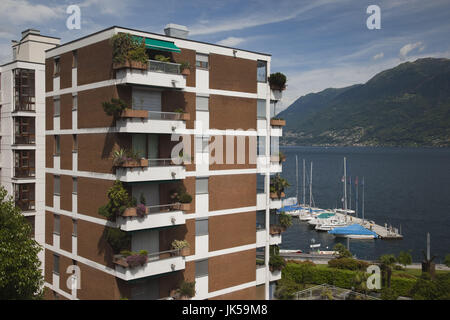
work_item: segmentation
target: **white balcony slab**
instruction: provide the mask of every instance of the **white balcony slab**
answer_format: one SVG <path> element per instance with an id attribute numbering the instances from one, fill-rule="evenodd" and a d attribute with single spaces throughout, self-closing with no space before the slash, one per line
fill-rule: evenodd
<path id="1" fill-rule="evenodd" d="M 259 248 L 265 246 L 266 242 L 266 230 L 264 229 L 262 229 L 257 231 L 256 240 L 256 246 Z M 269 233 L 269 244 L 272 245 L 277 245 L 281 244 L 282 241 L 281 234 L 271 235 Z"/>
<path id="2" fill-rule="evenodd" d="M 132 268 L 127 268 L 117 265 L 115 266 L 116 276 L 126 281 L 133 280 L 156 275 L 177 271 L 185 269 L 185 261 L 184 257 L 180 256 L 176 256 L 168 258 L 159 260 L 149 261 L 143 266 L 139 266 Z"/>
<path id="3" fill-rule="evenodd" d="M 282 200 L 280 199 L 270 199 L 270 209 L 280 209 L 282 205 Z"/>
<path id="4" fill-rule="evenodd" d="M 123 217 L 118 219 L 118 223 L 123 231 L 134 231 L 155 228 L 165 227 L 185 224 L 185 217 L 183 211 L 171 211 L 169 212 L 153 213 L 145 215 L 144 217 Z"/>
<path id="5" fill-rule="evenodd" d="M 265 266 L 257 266 L 256 269 L 256 285 L 260 285 L 265 283 L 266 274 L 266 270 Z"/>
<path id="6" fill-rule="evenodd" d="M 178 89 L 184 89 L 186 86 L 186 80 L 184 76 L 180 74 L 175 74 L 159 72 L 155 72 L 146 70 L 130 69 L 122 69 L 116 71 L 116 79 L 123 83 L 140 85 L 144 85 L 156 87 L 160 87 Z"/>
<path id="7" fill-rule="evenodd" d="M 272 126 L 270 131 L 270 135 L 272 136 L 276 136 L 281 137 L 283 133 L 283 131 L 282 127 L 278 127 Z"/>
<path id="8" fill-rule="evenodd" d="M 270 282 L 279 280 L 281 279 L 282 271 L 280 270 L 276 270 L 272 272 L 269 271 L 269 280 Z"/>
<path id="9" fill-rule="evenodd" d="M 264 193 L 257 193 L 257 210 L 264 210 L 266 207 L 266 194 Z"/>
<path id="10" fill-rule="evenodd" d="M 278 90 L 274 90 L 270 89 L 271 100 L 277 101 L 281 100 L 283 95 L 283 91 Z"/>
<path id="11" fill-rule="evenodd" d="M 119 180 L 123 182 L 137 182 L 152 181 L 169 180 L 173 180 L 184 179 L 186 175 L 185 166 L 156 166 L 154 167 L 147 167 L 125 168 L 116 168 L 116 175 Z"/>
<path id="12" fill-rule="evenodd" d="M 151 119 L 129 118 L 127 119 L 121 119 L 116 122 L 116 127 L 119 132 L 132 133 L 155 133 L 162 134 L 164 133 L 169 134 L 176 133 L 181 130 L 182 131 L 186 129 L 186 125 L 185 121 L 181 120 L 167 120 Z"/>

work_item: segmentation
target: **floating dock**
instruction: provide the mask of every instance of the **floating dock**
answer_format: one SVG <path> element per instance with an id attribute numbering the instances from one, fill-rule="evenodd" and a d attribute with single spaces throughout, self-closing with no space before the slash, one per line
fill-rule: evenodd
<path id="1" fill-rule="evenodd" d="M 397 228 L 393 228 L 392 226 L 381 226 L 377 224 L 373 223 L 373 221 L 363 220 L 363 219 L 348 215 L 347 217 L 348 221 L 359 224 L 368 229 L 376 233 L 382 239 L 386 239 L 399 240 L 403 239 L 403 235 L 400 234 Z M 345 215 L 340 213 L 336 213 L 336 215 L 343 217 L 345 217 Z"/>

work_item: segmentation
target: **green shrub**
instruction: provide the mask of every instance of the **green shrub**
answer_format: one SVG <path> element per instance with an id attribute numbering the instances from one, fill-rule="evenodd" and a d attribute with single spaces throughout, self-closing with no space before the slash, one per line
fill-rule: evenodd
<path id="1" fill-rule="evenodd" d="M 178 291 L 181 296 L 187 296 L 192 298 L 195 294 L 195 281 L 191 282 L 189 282 L 183 281 L 180 285 L 180 287 Z"/>
<path id="2" fill-rule="evenodd" d="M 274 270 L 279 270 L 283 269 L 286 265 L 284 258 L 278 255 L 272 255 L 269 259 L 269 266 Z"/>
<path id="3" fill-rule="evenodd" d="M 130 34 L 126 33 L 120 33 L 113 36 L 110 41 L 112 45 L 113 50 L 113 63 L 124 63 L 127 61 L 137 61 L 141 62 L 146 63 L 148 59 L 147 53 L 146 53 L 144 40 L 140 41 L 133 38 Z"/>
<path id="4" fill-rule="evenodd" d="M 288 227 L 292 226 L 292 216 L 287 214 L 284 211 L 279 214 L 279 221 L 280 225 L 284 228 L 288 228 Z"/>
<path id="5" fill-rule="evenodd" d="M 120 253 L 118 252 L 128 251 L 131 246 L 131 235 L 128 233 L 117 228 L 111 228 L 107 227 L 105 231 L 105 238 L 106 242 L 110 245 L 113 250 L 114 253 Z"/>
<path id="6" fill-rule="evenodd" d="M 393 276 L 391 279 L 391 289 L 399 296 L 410 296 L 410 292 L 412 288 L 416 282 L 416 279 L 413 279 L 402 277 Z"/>
<path id="7" fill-rule="evenodd" d="M 190 247 L 189 243 L 185 240 L 173 240 L 173 242 L 171 244 L 173 250 L 178 250 L 182 249 L 186 247 Z"/>
<path id="8" fill-rule="evenodd" d="M 328 261 L 328 266 L 333 268 L 342 269 L 352 270 L 356 271 L 357 270 L 362 271 L 366 271 L 369 265 L 367 262 L 362 261 L 350 258 L 336 258 Z"/>
<path id="9" fill-rule="evenodd" d="M 334 251 L 337 251 L 339 255 L 340 258 L 352 258 L 352 254 L 351 253 L 343 244 L 339 243 L 337 243 L 334 247 Z"/>
<path id="10" fill-rule="evenodd" d="M 270 75 L 268 79 L 270 86 L 273 89 L 279 90 L 283 90 L 285 89 L 285 85 L 287 81 L 286 76 L 283 74 L 279 72 L 278 72 Z"/>
<path id="11" fill-rule="evenodd" d="M 126 208 L 130 206 L 130 201 L 129 196 L 126 190 L 123 186 L 121 181 L 116 180 L 113 186 L 107 191 L 107 196 L 109 200 L 107 204 L 103 206 L 98 209 L 98 213 L 103 216 L 107 218 L 112 220 L 123 213 Z"/>
<path id="12" fill-rule="evenodd" d="M 179 202 L 182 203 L 191 203 L 192 201 L 192 197 L 191 195 L 187 193 L 184 193 L 179 196 Z"/>
<path id="13" fill-rule="evenodd" d="M 112 98 L 110 102 L 104 102 L 102 103 L 103 109 L 107 115 L 112 116 L 117 119 L 127 107 L 128 107 L 126 103 L 120 99 L 114 98 Z"/>

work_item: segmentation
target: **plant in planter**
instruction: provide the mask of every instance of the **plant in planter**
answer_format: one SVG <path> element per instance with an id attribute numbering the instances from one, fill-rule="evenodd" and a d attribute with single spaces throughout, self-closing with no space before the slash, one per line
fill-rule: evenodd
<path id="1" fill-rule="evenodd" d="M 146 215 L 147 211 L 146 204 L 146 200 L 143 194 L 141 192 L 140 196 L 140 200 L 139 198 L 140 203 L 136 205 L 136 212 L 139 217 L 142 217 Z"/>
<path id="2" fill-rule="evenodd" d="M 186 75 L 190 75 L 190 63 L 186 61 L 185 62 L 181 62 L 180 68 L 181 72 L 181 74 Z"/>
<path id="3" fill-rule="evenodd" d="M 281 177 L 280 174 L 278 174 L 271 180 L 270 191 L 271 193 L 275 192 L 278 198 L 281 198 L 284 194 L 285 187 L 286 188 L 290 186 L 290 185 L 286 179 Z"/>
<path id="4" fill-rule="evenodd" d="M 126 263 L 127 263 L 129 267 L 133 268 L 135 267 L 144 265 L 147 262 L 148 258 L 148 253 L 144 250 L 142 250 L 139 254 L 134 253 L 126 257 Z"/>
<path id="5" fill-rule="evenodd" d="M 278 255 L 271 255 L 269 259 L 269 268 L 271 272 L 280 270 L 286 266 L 286 262 L 284 259 L 284 258 L 277 254 Z"/>
<path id="6" fill-rule="evenodd" d="M 104 110 L 107 115 L 111 116 L 115 119 L 119 118 L 124 110 L 127 108 L 127 104 L 123 101 L 121 99 L 113 98 L 112 98 L 110 102 L 103 102 L 102 105 Z"/>
<path id="7" fill-rule="evenodd" d="M 113 165 L 114 166 L 120 166 L 126 162 L 128 157 L 127 156 L 125 149 L 118 149 L 120 150 L 115 150 L 112 155 Z"/>
<path id="8" fill-rule="evenodd" d="M 186 112 L 185 111 L 185 110 L 181 108 L 178 108 L 174 110 L 174 112 L 179 114 L 179 119 L 182 120 L 190 120 L 190 114 Z"/>
<path id="9" fill-rule="evenodd" d="M 186 211 L 190 210 L 190 204 L 192 201 L 192 196 L 186 192 L 186 188 L 182 185 L 178 185 L 177 189 L 172 191 L 170 197 L 173 203 L 179 203 L 180 205 L 180 210 Z"/>
<path id="10" fill-rule="evenodd" d="M 279 214 L 279 221 L 280 225 L 283 229 L 287 229 L 288 227 L 292 226 L 292 216 L 287 214 L 283 211 Z"/>
<path id="11" fill-rule="evenodd" d="M 113 68 L 117 69 L 129 67 L 139 69 L 146 69 L 148 57 L 146 53 L 144 40 L 140 41 L 134 38 L 128 33 L 120 33 L 115 35 L 111 38 L 111 42 L 113 50 Z"/>
<path id="12" fill-rule="evenodd" d="M 273 126 L 284 126 L 286 125 L 286 121 L 283 119 L 279 117 L 274 117 L 270 120 L 270 124 Z"/>
<path id="13" fill-rule="evenodd" d="M 108 219 L 113 220 L 118 216 L 123 214 L 126 208 L 130 206 L 130 201 L 128 193 L 123 186 L 121 181 L 116 180 L 113 186 L 108 190 L 107 195 L 109 200 L 107 204 L 103 206 L 98 209 L 98 213 Z"/>
<path id="14" fill-rule="evenodd" d="M 179 250 L 181 256 L 185 256 L 189 255 L 190 251 L 190 247 L 189 243 L 185 240 L 174 240 L 171 245 L 173 250 Z"/>
<path id="15" fill-rule="evenodd" d="M 191 282 L 189 282 L 183 281 L 180 285 L 179 289 L 177 290 L 179 295 L 182 300 L 191 298 L 195 296 L 195 281 Z"/>
<path id="16" fill-rule="evenodd" d="M 128 249 L 131 245 L 131 235 L 128 233 L 117 228 L 109 228 L 109 227 L 105 229 L 104 237 L 106 242 L 110 245 L 114 253 L 117 253 Z"/>
<path id="17" fill-rule="evenodd" d="M 270 75 L 268 79 L 271 89 L 276 90 L 281 90 L 279 91 L 285 90 L 286 86 L 286 82 L 287 80 L 285 75 L 279 72 L 278 72 Z"/>
<path id="18" fill-rule="evenodd" d="M 165 62 L 170 62 L 171 58 L 170 60 L 170 57 L 167 57 L 163 55 L 155 55 L 154 59 L 158 61 Z"/>
<path id="19" fill-rule="evenodd" d="M 278 154 L 279 162 L 282 163 L 280 162 L 285 162 L 286 160 L 286 155 L 282 152 L 280 151 Z"/>

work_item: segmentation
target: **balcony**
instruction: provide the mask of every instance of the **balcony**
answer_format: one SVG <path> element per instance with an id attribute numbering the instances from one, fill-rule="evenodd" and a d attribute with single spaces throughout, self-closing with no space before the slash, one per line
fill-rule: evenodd
<path id="1" fill-rule="evenodd" d="M 185 120 L 189 120 L 189 114 L 185 113 L 171 112 L 161 112 L 141 110 L 126 109 L 126 113 L 123 113 L 120 119 L 116 121 L 116 127 L 120 132 L 127 133 L 162 133 L 171 134 L 177 131 L 186 129 L 186 125 Z"/>
<path id="2" fill-rule="evenodd" d="M 123 216 L 117 220 L 120 226 L 123 231 L 134 231 L 147 229 L 173 226 L 185 224 L 185 217 L 180 204 L 167 204 L 169 205 L 146 206 L 146 213 L 142 217 L 136 216 L 136 208 L 132 208 L 126 209 Z"/>
<path id="3" fill-rule="evenodd" d="M 147 70 L 143 70 L 132 68 L 125 68 L 116 70 L 116 79 L 121 80 L 123 83 L 141 85 L 178 89 L 184 89 L 186 86 L 186 79 L 181 73 L 180 64 L 153 60 L 149 60 L 147 66 Z"/>
<path id="4" fill-rule="evenodd" d="M 20 208 L 23 211 L 34 211 L 35 209 L 35 200 L 20 199 L 15 201 L 16 206 Z"/>
<path id="5" fill-rule="evenodd" d="M 186 174 L 185 167 L 181 164 L 174 164 L 172 159 L 142 159 L 138 165 L 128 165 L 126 164 L 116 167 L 116 178 L 123 182 L 138 182 L 151 181 L 174 180 L 184 179 Z"/>
<path id="6" fill-rule="evenodd" d="M 258 191 L 257 196 L 257 210 L 265 210 L 266 208 L 266 194 Z M 280 209 L 282 205 L 282 200 L 277 198 L 270 198 L 270 209 Z"/>
<path id="7" fill-rule="evenodd" d="M 256 285 L 260 285 L 265 283 L 266 277 L 266 267 L 263 265 L 258 265 L 256 268 Z M 269 271 L 269 282 L 276 281 L 281 279 L 281 270 L 276 270 L 272 271 Z"/>
<path id="8" fill-rule="evenodd" d="M 134 280 L 151 276 L 173 272 L 185 269 L 185 260 L 181 254 L 180 250 L 169 250 L 156 253 L 152 253 L 147 256 L 147 261 L 142 265 L 134 267 L 130 267 L 126 262 L 124 257 L 120 255 L 116 255 L 114 258 L 116 276 L 126 281 Z"/>
<path id="9" fill-rule="evenodd" d="M 261 247 L 265 246 L 266 238 L 266 229 L 264 228 L 258 228 L 257 226 L 257 232 L 256 243 L 257 247 Z M 269 233 L 269 244 L 272 245 L 277 245 L 281 244 L 282 240 L 281 233 Z"/>
<path id="10" fill-rule="evenodd" d="M 27 167 L 15 167 L 14 170 L 14 178 L 35 178 L 35 168 Z"/>

